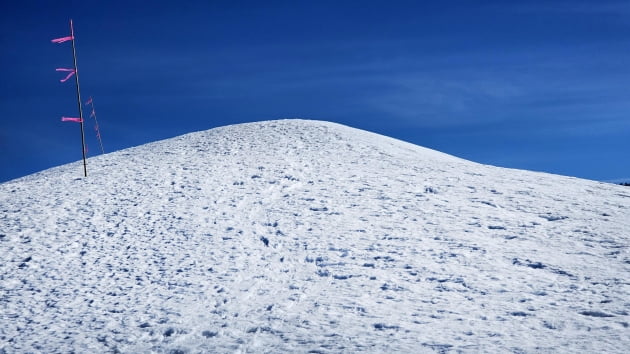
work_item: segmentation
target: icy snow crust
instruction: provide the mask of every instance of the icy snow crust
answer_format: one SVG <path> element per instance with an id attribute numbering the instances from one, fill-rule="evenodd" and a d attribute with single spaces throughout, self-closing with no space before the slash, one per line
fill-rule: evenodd
<path id="1" fill-rule="evenodd" d="M 0 184 L 0 352 L 323 352 L 585 352 L 623 352 L 630 348 L 630 288 L 629 279 L 630 188 L 565 177 L 480 165 L 400 141 L 332 123 L 297 120 L 283 120 L 231 126 L 195 133 L 89 159 L 90 178 L 77 178 L 83 172 L 78 162 Z"/>

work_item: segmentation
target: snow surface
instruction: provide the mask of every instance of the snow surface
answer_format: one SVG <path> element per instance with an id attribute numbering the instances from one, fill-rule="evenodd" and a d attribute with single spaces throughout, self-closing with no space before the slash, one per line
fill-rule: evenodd
<path id="1" fill-rule="evenodd" d="M 82 178 L 80 161 L 0 184 L 0 352 L 193 352 L 534 352 L 626 352 L 630 345 L 630 251 L 630 188 L 553 175 L 481 165 L 393 139 L 332 123 L 300 120 L 284 120 L 221 127 L 92 158 L 88 162 L 89 178 Z"/>

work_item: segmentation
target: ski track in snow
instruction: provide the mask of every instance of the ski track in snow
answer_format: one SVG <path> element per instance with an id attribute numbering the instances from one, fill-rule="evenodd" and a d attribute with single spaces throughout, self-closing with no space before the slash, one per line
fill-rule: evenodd
<path id="1" fill-rule="evenodd" d="M 88 159 L 89 179 L 77 178 L 82 168 L 76 162 L 0 185 L 0 353 L 27 352 L 329 352 L 625 352 L 629 346 L 630 274 L 630 192 L 629 188 L 566 177 L 481 165 L 385 137 L 331 123 L 296 120 L 287 120 L 230 126 L 188 135 Z"/>

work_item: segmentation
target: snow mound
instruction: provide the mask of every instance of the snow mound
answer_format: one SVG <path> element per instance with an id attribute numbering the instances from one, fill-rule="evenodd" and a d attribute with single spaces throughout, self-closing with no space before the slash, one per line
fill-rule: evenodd
<path id="1" fill-rule="evenodd" d="M 78 162 L 0 184 L 0 352 L 375 352 L 532 352 L 551 351 L 624 352 L 630 345 L 628 333 L 630 288 L 629 275 L 630 192 L 624 187 L 559 176 L 481 165 L 400 141 L 332 123 L 300 120 L 282 120 L 229 126 L 190 134 L 89 159 L 89 179 L 77 178 L 83 172 Z"/>

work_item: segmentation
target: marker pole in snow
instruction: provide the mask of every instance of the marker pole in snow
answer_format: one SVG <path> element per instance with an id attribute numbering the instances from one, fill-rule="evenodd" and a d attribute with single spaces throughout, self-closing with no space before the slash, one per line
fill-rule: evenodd
<path id="1" fill-rule="evenodd" d="M 81 137 L 82 145 L 83 165 L 84 169 L 84 176 L 87 177 L 86 151 L 84 129 L 84 125 L 82 107 L 82 103 L 80 93 L 79 78 L 77 62 L 74 31 L 73 28 L 73 22 L 70 18 L 70 26 L 72 41 L 73 58 L 75 74 L 76 89 L 77 95 L 77 99 L 79 112 L 80 124 Z"/>
<path id="2" fill-rule="evenodd" d="M 73 61 L 74 66 L 73 69 L 61 68 L 57 68 L 55 71 L 68 72 L 68 75 L 63 79 L 59 81 L 66 82 L 73 74 L 75 77 L 76 88 L 79 113 L 79 118 L 62 117 L 62 121 L 68 121 L 80 123 L 83 163 L 84 176 L 87 177 L 86 149 L 84 131 L 84 124 L 81 98 L 80 93 L 79 79 L 78 75 L 75 39 L 72 19 L 70 19 L 70 36 L 54 39 L 51 41 L 54 43 L 62 43 L 68 41 L 72 41 Z"/>
<path id="3" fill-rule="evenodd" d="M 96 115 L 95 109 L 92 96 L 86 102 L 85 104 L 88 105 L 88 104 L 91 106 L 90 117 L 93 117 L 95 122 L 95 126 L 94 128 L 96 132 L 96 136 L 99 142 L 102 153 L 103 154 L 104 154 L 104 150 L 102 142 L 102 140 L 100 132 L 100 128 L 97 120 Z"/>

